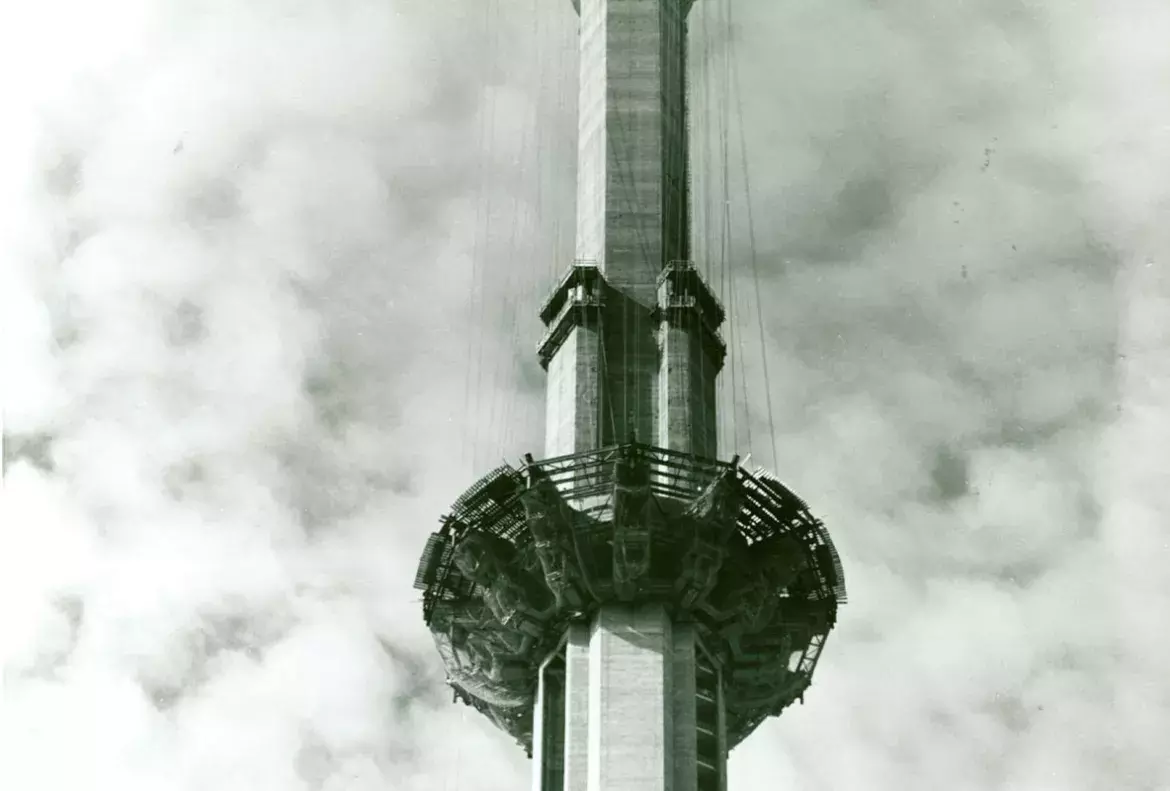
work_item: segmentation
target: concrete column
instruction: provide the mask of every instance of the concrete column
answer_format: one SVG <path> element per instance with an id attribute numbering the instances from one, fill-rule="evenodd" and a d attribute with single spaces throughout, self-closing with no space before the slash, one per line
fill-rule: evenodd
<path id="1" fill-rule="evenodd" d="M 602 343 L 599 324 L 595 322 L 571 328 L 567 338 L 550 360 L 548 366 L 546 386 L 546 458 L 586 451 L 599 447 L 604 406 L 603 399 L 605 394 L 601 385 Z"/>
<path id="2" fill-rule="evenodd" d="M 672 710 L 672 734 L 670 768 L 673 773 L 673 791 L 697 791 L 696 750 L 696 649 L 694 629 L 691 624 L 674 624 L 672 630 L 671 651 L 672 695 L 663 703 Z"/>
<path id="3" fill-rule="evenodd" d="M 602 606 L 597 616 L 590 639 L 589 791 L 673 791 L 672 739 L 673 709 L 670 703 L 673 686 L 671 624 L 663 608 L 657 605 Z"/>
<path id="4" fill-rule="evenodd" d="M 646 307 L 653 304 L 655 281 L 664 261 L 685 258 L 689 243 L 687 224 L 685 77 L 685 10 L 683 0 L 582 0 L 580 20 L 580 64 L 577 258 L 598 260 L 610 282 Z"/>
<path id="5" fill-rule="evenodd" d="M 697 325 L 699 320 L 687 316 L 683 321 L 664 320 L 661 324 L 659 338 L 661 353 L 657 396 L 658 404 L 655 442 L 660 446 L 705 457 L 716 457 L 715 383 L 722 361 L 712 358 L 704 345 L 704 337 Z"/>
<path id="6" fill-rule="evenodd" d="M 585 624 L 571 624 L 566 645 L 565 726 L 564 791 L 589 791 L 588 781 L 590 721 L 591 675 L 590 649 L 590 627 Z"/>
<path id="7" fill-rule="evenodd" d="M 564 719 L 540 713 L 542 703 L 551 690 L 542 684 L 537 711 L 543 722 L 537 737 L 546 747 L 554 743 L 543 729 L 553 723 L 564 729 L 563 791 L 698 791 L 696 691 L 697 645 L 692 625 L 672 623 L 662 606 L 645 604 L 603 606 L 590 625 L 575 624 L 570 627 L 565 650 Z M 554 758 L 543 751 L 536 755 L 534 791 L 555 791 L 553 783 L 541 779 L 541 766 Z"/>
<path id="8" fill-rule="evenodd" d="M 564 764 L 566 743 L 565 657 L 562 648 L 546 658 L 539 668 L 537 693 L 533 715 L 533 791 L 563 791 Z"/>
<path id="9" fill-rule="evenodd" d="M 577 231 L 576 254 L 578 259 L 596 261 L 611 290 L 602 317 L 602 394 L 594 400 L 603 407 L 600 429 L 603 445 L 625 442 L 632 434 L 645 443 L 654 441 L 659 389 L 657 327 L 653 320 L 658 277 L 666 261 L 687 258 L 689 249 L 685 63 L 687 2 L 680 0 L 581 0 Z"/>

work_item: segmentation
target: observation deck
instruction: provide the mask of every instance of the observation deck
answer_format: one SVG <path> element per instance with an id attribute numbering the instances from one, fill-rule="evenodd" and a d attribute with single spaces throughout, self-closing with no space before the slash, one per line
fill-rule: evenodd
<path id="1" fill-rule="evenodd" d="M 803 696 L 845 593 L 842 566 L 826 529 L 799 498 L 767 472 L 748 473 L 735 458 L 725 462 L 632 442 L 539 461 L 527 456 L 523 467 L 502 466 L 487 474 L 458 498 L 424 548 L 414 585 L 423 592 L 424 615 L 443 660 L 456 698 L 480 711 L 532 753 L 534 703 L 540 663 L 560 649 L 569 623 L 589 620 L 604 603 L 661 603 L 675 622 L 693 623 L 697 637 L 722 671 L 728 750 L 763 722 Z"/>

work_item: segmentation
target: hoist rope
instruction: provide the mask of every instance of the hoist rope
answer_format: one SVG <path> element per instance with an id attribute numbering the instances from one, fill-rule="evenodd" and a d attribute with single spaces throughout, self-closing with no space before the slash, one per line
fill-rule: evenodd
<path id="1" fill-rule="evenodd" d="M 482 209 L 482 248 L 476 245 L 476 266 L 478 277 L 472 296 L 474 340 L 477 351 L 472 364 L 475 370 L 475 393 L 482 393 L 485 363 L 487 306 L 491 302 L 486 298 L 485 265 L 477 260 L 481 257 L 491 260 L 492 246 L 491 226 L 492 222 L 493 194 L 482 177 L 477 205 L 477 216 Z M 481 141 L 481 161 L 491 156 L 495 149 L 496 113 L 496 89 L 491 85 L 487 93 L 487 111 L 484 115 L 483 124 L 486 128 L 486 140 Z M 494 23 L 498 12 L 498 0 L 489 0 L 485 4 L 485 32 L 488 50 L 486 62 L 495 66 L 498 47 L 499 25 Z M 484 416 L 477 408 L 474 412 L 474 422 L 472 448 L 474 467 L 482 467 L 484 450 L 483 429 Z"/>
<path id="2" fill-rule="evenodd" d="M 743 101 L 738 59 L 732 58 L 731 89 L 734 102 L 738 130 L 740 161 L 743 174 L 745 210 L 756 308 L 755 312 L 759 337 L 761 363 L 773 470 L 777 470 L 779 465 L 767 350 L 767 338 L 764 325 L 758 260 L 750 183 L 750 173 L 743 117 Z M 728 17 L 729 28 L 733 27 L 732 12 L 729 4 Z"/>
<path id="3" fill-rule="evenodd" d="M 690 187 L 691 183 L 689 93 L 688 25 L 685 14 L 680 21 L 679 33 L 682 45 L 677 66 L 681 93 L 678 119 L 680 139 L 678 143 L 682 150 L 676 153 L 682 168 L 673 198 L 676 202 L 679 214 L 676 220 L 675 232 L 682 235 L 678 257 L 690 260 L 693 266 L 694 252 L 691 248 L 690 238 L 692 233 L 691 222 Z M 700 406 L 705 416 L 710 414 L 706 396 L 706 362 L 707 352 L 703 330 L 703 319 L 698 311 L 689 311 L 690 318 L 688 330 L 697 341 L 698 347 L 697 354 L 688 354 L 688 362 L 698 359 L 698 381 L 701 387 Z M 706 419 L 696 421 L 693 408 L 686 411 L 687 419 L 686 430 L 689 446 L 692 452 L 714 455 L 714 449 L 707 446 L 705 432 L 701 444 L 696 434 L 697 427 L 707 428 Z"/>
<path id="4" fill-rule="evenodd" d="M 718 76 L 718 145 L 722 206 L 720 217 L 720 263 L 721 295 L 727 310 L 729 376 L 724 377 L 729 398 L 732 445 L 736 453 L 740 448 L 739 404 L 746 401 L 746 393 L 737 390 L 740 385 L 739 369 L 742 364 L 741 356 L 735 353 L 739 330 L 738 326 L 739 316 L 735 296 L 735 278 L 733 273 L 729 149 L 730 99 L 729 95 L 731 47 L 731 32 L 727 0 L 722 0 L 717 7 L 719 31 L 725 38 Z M 750 445 L 750 423 L 744 427 Z"/>
<path id="5" fill-rule="evenodd" d="M 479 152 L 475 234 L 468 302 L 469 328 L 463 402 L 465 418 L 476 422 L 469 430 L 471 460 L 478 468 L 501 455 L 514 454 L 511 444 L 522 436 L 527 442 L 543 419 L 543 407 L 520 386 L 527 377 L 526 342 L 546 329 L 537 322 L 534 308 L 566 271 L 566 251 L 576 258 L 576 223 L 567 184 L 556 177 L 576 154 L 576 146 L 563 146 L 560 121 L 571 116 L 565 109 L 580 90 L 579 79 L 566 79 L 573 48 L 579 49 L 579 23 L 553 29 L 541 0 L 531 0 L 530 14 L 534 48 L 536 127 L 526 120 L 520 132 L 516 162 L 497 161 L 500 89 L 490 84 L 484 92 L 476 134 Z M 678 202 L 665 228 L 694 233 L 694 241 L 663 238 L 661 254 L 652 258 L 631 151 L 636 150 L 642 119 L 627 110 L 609 114 L 606 125 L 612 179 L 616 184 L 638 254 L 633 266 L 657 268 L 677 258 L 690 259 L 724 305 L 726 357 L 714 388 L 693 395 L 697 409 L 710 409 L 709 396 L 722 403 L 715 427 L 716 446 L 704 452 L 753 451 L 746 332 L 757 337 L 773 466 L 778 462 L 759 259 L 752 202 L 742 86 L 730 0 L 707 0 L 698 14 L 703 43 L 696 61 L 702 72 L 691 79 L 692 60 L 685 54 L 664 69 L 682 69 L 683 95 L 681 124 L 682 169 L 672 140 L 661 200 Z M 608 317 L 622 322 L 620 342 L 606 344 L 605 317 L 597 323 L 600 361 L 597 443 L 609 428 L 609 442 L 623 443 L 637 427 L 640 441 L 653 441 L 655 426 L 640 430 L 649 373 L 640 357 L 649 314 L 624 308 Z M 500 30 L 500 0 L 484 3 L 485 62 L 496 72 L 508 32 Z M 688 310 L 683 326 L 697 348 L 692 360 L 701 383 L 710 369 L 702 313 Z M 745 202 L 746 238 L 737 240 L 733 218 L 740 198 Z M 511 197 L 497 196 L 493 180 L 505 172 Z M 687 433 L 698 442 L 696 416 L 687 409 Z M 735 261 L 736 252 L 748 255 L 752 281 Z M 507 248 L 497 243 L 492 232 L 507 228 Z M 731 184 L 733 167 L 742 170 L 743 185 Z M 510 204 L 511 218 L 496 218 L 496 210 Z M 636 58 L 629 57 L 626 77 L 631 79 Z M 738 135 L 734 160 L 731 149 L 733 132 Z M 684 19 L 680 33 L 686 37 L 690 24 Z"/>
<path id="6" fill-rule="evenodd" d="M 532 304 L 518 298 L 522 295 L 527 299 L 532 273 L 528 271 L 534 262 L 536 238 L 531 229 L 526 229 L 524 245 L 520 245 L 518 238 L 521 232 L 522 193 L 527 194 L 531 191 L 526 177 L 533 171 L 527 167 L 529 141 L 532 131 L 530 124 L 524 123 L 520 132 L 519 153 L 510 174 L 515 174 L 515 181 L 510 183 L 511 201 L 508 245 L 503 254 L 504 265 L 503 294 L 493 302 L 501 307 L 497 326 L 507 326 L 508 351 L 506 364 L 497 357 L 494 372 L 491 398 L 494 405 L 489 420 L 496 434 L 490 453 L 507 453 L 516 432 L 515 409 L 518 398 L 515 382 L 519 379 L 521 359 L 517 351 L 521 340 L 520 303 Z M 537 45 L 536 57 L 539 57 L 539 44 L 541 40 L 539 26 L 540 15 L 531 14 L 533 24 L 530 34 Z M 539 143 L 535 151 L 539 158 Z M 495 405 L 498 401 L 499 405 L 498 415 Z"/>
<path id="7" fill-rule="evenodd" d="M 694 175 L 692 187 L 701 191 L 700 195 L 691 194 L 690 199 L 697 209 L 692 215 L 694 224 L 690 231 L 695 237 L 696 255 L 702 259 L 701 272 L 704 280 L 712 289 L 716 289 L 714 262 L 716 257 L 711 244 L 714 191 L 711 178 L 712 168 L 711 140 L 715 137 L 712 131 L 716 116 L 711 112 L 712 52 L 710 29 L 711 3 L 702 3 L 699 30 L 703 46 L 698 64 L 701 69 L 694 96 L 688 95 L 688 100 L 693 100 L 688 110 L 688 122 L 691 129 L 697 130 L 688 142 Z M 714 444 L 708 451 L 718 457 L 728 442 L 727 431 L 728 421 L 724 410 L 717 409 L 724 378 L 716 369 L 717 384 L 704 393 L 704 409 L 709 410 L 715 415 L 715 428 Z M 700 374 L 702 381 L 706 382 L 706 354 L 701 356 Z M 719 364 L 727 362 L 725 357 Z"/>
<path id="8" fill-rule="evenodd" d="M 525 206 L 525 231 L 529 240 L 524 277 L 526 285 L 519 303 L 511 306 L 514 324 L 511 354 L 515 383 L 524 382 L 526 368 L 532 365 L 535 350 L 528 341 L 534 334 L 537 338 L 542 334 L 535 310 L 548 286 L 544 280 L 539 258 L 556 259 L 558 251 L 548 249 L 548 244 L 539 244 L 544 238 L 541 225 L 546 214 L 545 209 L 548 193 L 545 183 L 544 150 L 550 141 L 544 132 L 550 126 L 541 122 L 547 100 L 549 70 L 545 66 L 545 41 L 551 37 L 545 27 L 547 10 L 545 0 L 532 0 L 533 35 L 537 42 L 531 65 L 532 73 L 539 75 L 534 100 L 535 117 L 530 120 L 534 125 L 535 169 L 531 171 L 531 185 L 526 191 L 534 195 L 534 202 Z M 541 405 L 534 399 L 520 396 L 519 387 L 511 387 L 512 401 L 520 400 L 522 405 L 518 420 L 506 415 L 505 425 L 509 433 L 503 447 L 510 455 L 519 455 L 520 449 L 513 445 L 520 436 L 527 443 L 532 426 L 540 424 Z M 560 223 L 554 212 L 553 223 Z"/>
<path id="9" fill-rule="evenodd" d="M 697 121 L 703 138 L 692 147 L 700 166 L 704 192 L 702 230 L 697 236 L 700 247 L 707 249 L 705 269 L 726 309 L 726 339 L 728 358 L 718 388 L 724 409 L 719 417 L 722 452 L 743 447 L 752 454 L 754 436 L 752 414 L 748 394 L 747 321 L 754 325 L 750 334 L 757 335 L 768 430 L 773 466 L 778 463 L 772 390 L 763 313 L 764 305 L 752 202 L 749 158 L 743 118 L 743 101 L 734 18 L 730 0 L 716 0 L 704 4 L 701 18 L 702 49 L 705 72 L 696 93 L 703 117 Z M 751 272 L 750 299 L 738 281 L 748 273 L 735 263 L 737 250 L 733 211 L 742 199 L 744 205 L 747 251 Z M 743 185 L 732 190 L 733 165 L 729 149 L 733 130 L 738 136 L 735 168 L 742 173 Z M 718 217 L 718 228 L 710 205 L 717 196 L 723 203 Z M 714 242 L 718 244 L 718 255 L 713 255 Z M 722 51 L 715 51 L 715 43 L 722 46 Z"/>
<path id="10" fill-rule="evenodd" d="M 479 156 L 476 164 L 475 231 L 472 242 L 471 261 L 471 274 L 467 288 L 467 313 L 468 319 L 466 351 L 464 370 L 464 395 L 461 419 L 478 423 L 478 416 L 472 413 L 473 384 L 476 380 L 475 362 L 477 355 L 476 343 L 479 339 L 481 324 L 477 319 L 477 302 L 482 274 L 481 258 L 483 237 L 479 230 L 483 226 L 482 211 L 486 180 L 485 167 L 486 114 L 481 105 L 476 134 L 476 150 Z M 477 465 L 475 440 L 461 443 L 461 457 L 464 464 Z M 489 28 L 489 8 L 485 2 L 483 16 L 483 29 L 485 36 Z M 465 432 L 474 436 L 476 430 L 475 426 L 464 426 Z"/>

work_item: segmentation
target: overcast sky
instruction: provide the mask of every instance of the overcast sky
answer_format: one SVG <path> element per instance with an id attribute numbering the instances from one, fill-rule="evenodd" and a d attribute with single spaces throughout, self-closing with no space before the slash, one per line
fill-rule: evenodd
<path id="1" fill-rule="evenodd" d="M 0 311 L 4 382 L 5 481 L 0 539 L 0 787 L 27 790 L 385 789 L 487 791 L 527 787 L 524 753 L 468 708 L 452 705 L 410 585 L 421 545 L 452 498 L 499 459 L 542 448 L 543 380 L 534 359 L 536 303 L 572 253 L 574 18 L 568 0 L 40 1 L 0 11 Z M 731 756 L 732 789 L 1021 789 L 1170 789 L 1170 686 L 1166 636 L 1170 443 L 1170 7 L 1160 0 L 912 2 L 738 0 L 730 39 L 717 22 L 728 0 L 698 0 L 692 15 L 697 76 L 731 50 L 740 80 L 778 458 L 771 458 L 758 338 L 746 331 L 752 450 L 826 520 L 843 555 L 851 595 L 803 705 L 766 724 Z M 749 240 L 740 184 L 733 249 L 746 256 Z M 699 173 L 697 207 L 713 189 Z M 754 300 L 739 317 L 754 329 Z"/>

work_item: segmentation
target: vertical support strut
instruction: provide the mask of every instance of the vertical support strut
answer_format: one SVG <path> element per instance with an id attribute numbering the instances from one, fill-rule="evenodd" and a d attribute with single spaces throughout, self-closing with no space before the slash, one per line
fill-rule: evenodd
<path id="1" fill-rule="evenodd" d="M 692 0 L 572 0 L 580 16 L 580 69 L 576 261 L 540 311 L 548 330 L 538 350 L 548 374 L 546 455 L 559 457 L 635 440 L 706 457 L 716 455 L 715 380 L 726 352 L 718 332 L 724 313 L 690 261 L 689 190 L 686 107 L 686 18 Z M 675 622 L 663 606 L 639 603 L 654 560 L 650 537 L 657 517 L 648 506 L 650 474 L 632 458 L 616 464 L 612 502 L 614 603 L 603 605 L 590 621 L 570 623 L 562 660 L 542 666 L 536 710 L 534 791 L 718 791 L 698 763 L 722 742 L 698 736 L 700 713 L 708 729 L 720 726 L 710 675 L 699 673 L 694 626 Z M 545 506 L 533 501 L 529 514 L 545 513 Z M 696 694 L 702 683 L 707 699 Z"/>
<path id="2" fill-rule="evenodd" d="M 663 413 L 695 412 L 695 423 L 712 422 L 714 381 L 721 360 L 709 365 L 699 359 L 692 323 L 678 324 L 678 312 L 661 310 L 661 277 L 672 261 L 687 262 L 690 251 L 686 103 L 686 0 L 580 0 L 580 64 L 576 264 L 541 313 L 549 331 L 539 353 L 549 375 L 546 454 L 559 455 L 617 444 L 633 436 L 642 441 L 714 455 L 714 444 L 705 428 L 697 429 L 693 440 L 677 440 L 675 427 L 663 422 Z M 577 288 L 584 285 L 591 310 L 582 310 Z M 581 271 L 588 267 L 597 276 L 591 292 Z M 699 369 L 707 370 L 710 383 L 697 381 Z"/>

